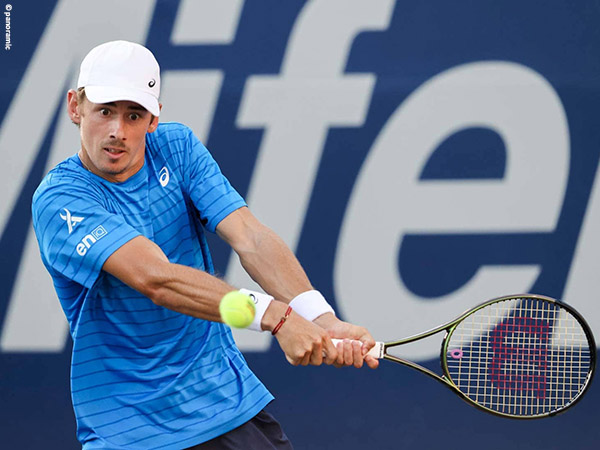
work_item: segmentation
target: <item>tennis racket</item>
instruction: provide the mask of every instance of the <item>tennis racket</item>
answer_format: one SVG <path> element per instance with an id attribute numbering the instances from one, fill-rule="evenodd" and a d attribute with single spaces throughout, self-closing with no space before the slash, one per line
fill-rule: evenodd
<path id="1" fill-rule="evenodd" d="M 525 294 L 497 298 L 476 306 L 449 323 L 420 334 L 397 341 L 378 342 L 368 355 L 411 367 L 440 381 L 469 403 L 483 410 L 500 416 L 520 419 L 541 418 L 555 415 L 574 405 L 586 391 L 590 384 L 595 370 L 596 346 L 591 330 L 579 313 L 569 306 L 550 298 L 538 295 Z M 441 346 L 441 376 L 418 364 L 389 354 L 389 349 L 419 340 L 445 331 Z M 334 339 L 334 345 L 342 341 Z"/>

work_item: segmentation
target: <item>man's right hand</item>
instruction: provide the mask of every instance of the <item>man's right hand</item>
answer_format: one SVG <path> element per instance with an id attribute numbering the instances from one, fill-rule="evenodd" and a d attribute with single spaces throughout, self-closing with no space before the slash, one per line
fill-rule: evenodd
<path id="1" fill-rule="evenodd" d="M 278 331 L 275 336 L 287 359 L 293 365 L 320 365 L 324 363 L 330 365 L 334 364 L 337 358 L 337 350 L 328 333 L 322 328 L 313 323 L 306 320 L 299 315 L 292 311 L 292 313 Z M 261 323 L 263 330 L 272 331 L 285 314 L 288 305 L 282 302 L 273 300 L 267 309 Z"/>

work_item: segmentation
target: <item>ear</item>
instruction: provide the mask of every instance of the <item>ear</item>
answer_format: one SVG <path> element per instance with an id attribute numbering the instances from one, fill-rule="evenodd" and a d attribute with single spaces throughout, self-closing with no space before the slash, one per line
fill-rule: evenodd
<path id="1" fill-rule="evenodd" d="M 157 129 L 159 121 L 159 117 L 155 116 L 153 116 L 152 120 L 149 125 L 148 129 L 148 133 L 152 133 L 153 132 Z M 162 109 L 162 105 L 163 104 L 159 103 L 159 111 L 163 110 Z"/>
<path id="2" fill-rule="evenodd" d="M 80 124 L 81 120 L 80 110 L 80 106 L 77 101 L 77 92 L 72 89 L 67 92 L 67 111 L 70 118 L 72 122 L 76 124 Z"/>

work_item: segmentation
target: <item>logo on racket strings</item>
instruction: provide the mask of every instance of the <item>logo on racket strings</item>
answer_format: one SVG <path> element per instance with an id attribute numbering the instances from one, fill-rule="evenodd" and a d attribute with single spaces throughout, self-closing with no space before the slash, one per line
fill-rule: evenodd
<path id="1" fill-rule="evenodd" d="M 500 324 L 491 332 L 489 340 L 493 351 L 493 357 L 489 365 L 489 373 L 492 384 L 500 390 L 518 393 L 530 393 L 538 399 L 545 399 L 551 377 L 549 373 L 549 362 L 550 324 L 544 320 L 530 317 L 517 317 L 508 319 Z"/>

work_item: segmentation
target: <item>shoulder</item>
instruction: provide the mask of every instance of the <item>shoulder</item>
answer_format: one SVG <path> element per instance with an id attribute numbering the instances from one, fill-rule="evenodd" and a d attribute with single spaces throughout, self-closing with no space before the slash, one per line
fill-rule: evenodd
<path id="1" fill-rule="evenodd" d="M 157 144 L 161 146 L 168 145 L 177 145 L 182 142 L 189 140 L 194 135 L 192 130 L 186 125 L 176 122 L 168 122 L 159 124 L 157 128 L 153 133 L 148 133 L 146 138 L 148 143 L 153 144 Z"/>
<path id="2" fill-rule="evenodd" d="M 41 194 L 49 190 L 65 188 L 66 190 L 71 185 L 85 185 L 86 181 L 85 174 L 79 172 L 76 164 L 72 160 L 72 158 L 68 158 L 60 163 L 48 172 L 48 174 L 43 178 L 35 192 L 34 199 Z"/>
<path id="3" fill-rule="evenodd" d="M 190 153 L 198 147 L 205 148 L 194 134 L 192 129 L 185 125 L 177 122 L 168 122 L 164 123 L 160 123 L 155 132 L 146 134 L 146 147 L 151 157 L 157 157 L 160 155 L 167 160 L 174 158 L 178 161 L 178 165 L 185 164 Z"/>
<path id="4" fill-rule="evenodd" d="M 40 205 L 52 201 L 58 197 L 65 198 L 72 197 L 81 199 L 95 197 L 98 192 L 98 188 L 90 174 L 73 161 L 74 156 L 65 160 L 52 169 L 48 173 L 41 181 L 32 198 L 32 206 L 34 210 Z"/>
<path id="5" fill-rule="evenodd" d="M 187 170 L 201 161 L 210 160 L 210 153 L 194 133 L 192 129 L 183 124 L 175 122 L 167 122 L 165 123 L 160 123 L 157 129 L 152 133 L 147 134 L 146 142 L 148 153 L 151 158 L 163 158 L 167 161 L 173 161 L 177 167 L 181 167 Z"/>

